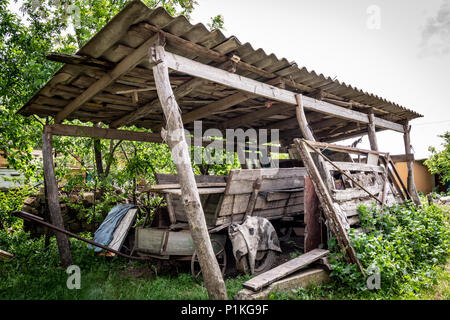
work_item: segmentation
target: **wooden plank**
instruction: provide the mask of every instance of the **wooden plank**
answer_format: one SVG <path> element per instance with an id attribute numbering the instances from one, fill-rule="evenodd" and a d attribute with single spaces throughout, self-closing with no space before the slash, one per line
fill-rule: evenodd
<path id="1" fill-rule="evenodd" d="M 113 238 L 108 247 L 117 251 L 121 251 L 120 250 L 126 237 L 137 212 L 137 211 L 136 207 L 135 209 L 130 209 L 127 213 L 122 219 L 120 223 L 117 227 L 115 231 L 114 230 Z"/>
<path id="2" fill-rule="evenodd" d="M 304 210 L 304 206 L 302 203 L 301 205 L 291 206 L 286 209 L 284 208 L 278 208 L 265 210 L 255 211 L 253 215 L 259 217 L 263 217 L 269 220 L 273 220 L 277 219 L 286 218 L 286 215 L 291 216 L 301 216 Z M 219 217 L 216 219 L 215 224 L 217 226 L 231 223 L 231 221 L 238 223 L 243 221 L 244 213 L 236 214 L 232 216 L 231 215 Z"/>
<path id="3" fill-rule="evenodd" d="M 187 74 L 217 83 L 272 100 L 292 105 L 297 106 L 296 93 L 282 89 L 248 78 L 235 74 L 207 65 L 195 61 L 172 53 L 167 52 L 167 64 L 169 68 Z M 305 96 L 303 99 L 304 108 L 310 110 L 334 116 L 340 118 L 366 124 L 370 122 L 367 114 L 337 106 L 329 103 Z M 404 131 L 403 126 L 399 124 L 385 120 L 375 118 L 375 123 L 379 128 L 388 129 L 400 132 Z"/>
<path id="4" fill-rule="evenodd" d="M 74 55 L 59 53 L 52 52 L 47 55 L 46 59 L 57 62 L 70 64 L 88 66 L 102 68 L 102 69 L 107 68 L 111 68 L 115 66 L 114 64 L 110 62 L 97 59 L 87 56 Z"/>
<path id="5" fill-rule="evenodd" d="M 13 258 L 14 255 L 8 252 L 4 251 L 0 249 L 0 258 L 3 259 L 9 259 Z"/>
<path id="6" fill-rule="evenodd" d="M 323 149 L 328 149 L 333 151 L 344 152 L 351 153 L 349 154 L 365 155 L 369 153 L 375 154 L 377 155 L 384 156 L 388 153 L 382 152 L 365 149 L 356 148 L 327 143 L 315 141 L 308 141 L 309 144 L 315 147 Z"/>
<path id="7" fill-rule="evenodd" d="M 200 195 L 213 194 L 217 194 L 224 193 L 225 191 L 225 187 L 221 188 L 222 187 L 218 187 L 216 188 L 198 188 L 198 191 Z M 180 189 L 163 189 L 158 191 L 160 193 L 170 194 L 173 195 L 181 195 L 182 190 Z"/>
<path id="8" fill-rule="evenodd" d="M 370 164 L 346 162 L 333 161 L 334 164 L 342 170 L 345 171 L 354 171 L 371 172 L 384 173 L 384 169 L 382 166 L 370 165 Z M 327 170 L 332 171 L 336 171 L 338 170 L 329 163 L 325 163 Z"/>
<path id="9" fill-rule="evenodd" d="M 48 132 L 54 135 L 66 136 L 81 137 L 88 137 L 105 139 L 149 142 L 159 143 L 163 142 L 161 136 L 158 134 L 146 132 L 138 132 L 125 130 L 121 130 L 106 128 L 89 127 L 72 125 L 56 124 L 48 125 Z"/>
<path id="10" fill-rule="evenodd" d="M 82 94 L 77 97 L 55 116 L 55 123 L 61 123 L 64 119 L 83 105 L 113 82 L 118 78 L 139 64 L 148 54 L 149 47 L 159 39 L 159 35 L 157 34 L 146 41 L 132 53 L 126 57 L 119 63 L 117 64 L 115 68 L 110 71 L 85 90 L 84 90 Z"/>
<path id="11" fill-rule="evenodd" d="M 304 195 L 304 191 L 298 191 L 294 193 L 296 194 L 295 195 L 291 195 L 291 193 L 285 192 L 268 192 L 266 199 L 268 202 L 277 201 L 287 199 L 290 197 L 292 198 L 299 197 L 303 197 Z"/>
<path id="12" fill-rule="evenodd" d="M 250 289 L 254 291 L 258 291 L 274 282 L 283 278 L 293 273 L 310 264 L 327 255 L 330 252 L 327 250 L 319 249 L 315 249 L 302 255 L 264 273 L 259 275 L 244 283 L 243 282 L 243 287 Z"/>
<path id="13" fill-rule="evenodd" d="M 379 162 L 379 155 L 373 154 L 374 153 L 369 153 L 367 156 L 367 164 L 369 165 L 373 165 L 377 166 Z"/>
<path id="14" fill-rule="evenodd" d="M 293 189 L 300 188 L 304 187 L 304 177 L 292 177 L 288 178 L 284 178 L 266 179 L 262 180 L 261 185 L 260 191 L 269 191 L 285 189 Z M 227 194 L 237 194 L 250 193 L 252 190 L 253 180 L 242 180 L 240 181 L 232 181 L 228 184 L 227 189 Z"/>
<path id="15" fill-rule="evenodd" d="M 227 176 L 223 175 L 195 175 L 195 180 L 197 184 L 197 185 L 205 183 L 226 183 L 227 179 Z M 159 184 L 179 184 L 179 179 L 177 174 L 160 174 L 158 173 L 154 175 L 156 179 L 158 183 Z"/>
<path id="16" fill-rule="evenodd" d="M 225 195 L 221 204 L 218 216 L 224 216 L 234 214 L 239 214 L 245 212 L 249 202 L 250 194 L 238 194 L 234 195 Z M 258 197 L 256 201 L 255 208 L 256 211 L 260 210 L 269 209 L 281 208 L 303 204 L 304 198 L 298 194 L 293 194 L 287 202 L 288 198 L 281 199 L 276 201 L 267 201 L 262 197 Z"/>
<path id="17" fill-rule="evenodd" d="M 157 185 L 152 185 L 145 187 L 144 192 L 157 192 L 162 190 L 173 189 L 179 189 L 181 188 L 180 184 L 161 184 Z M 227 183 L 226 182 L 223 182 L 219 183 L 197 183 L 197 187 L 200 188 L 224 187 L 226 187 Z"/>
<path id="18" fill-rule="evenodd" d="M 390 155 L 391 160 L 395 163 L 397 162 L 401 162 L 414 161 L 414 154 L 404 154 L 400 155 Z"/>

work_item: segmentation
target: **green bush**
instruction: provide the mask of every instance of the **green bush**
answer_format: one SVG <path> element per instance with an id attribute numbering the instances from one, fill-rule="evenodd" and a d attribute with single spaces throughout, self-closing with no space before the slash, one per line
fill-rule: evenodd
<path id="1" fill-rule="evenodd" d="M 359 259 L 365 268 L 376 267 L 380 271 L 381 287 L 380 294 L 386 296 L 407 295 L 432 285 L 440 265 L 445 262 L 450 250 L 450 232 L 448 226 L 448 218 L 437 206 L 424 204 L 422 208 L 416 208 L 410 204 L 396 205 L 383 211 L 375 208 L 367 208 L 362 206 L 359 208 L 361 225 L 365 232 L 358 234 L 352 228 L 349 233 L 350 239 Z M 336 283 L 354 291 L 368 291 L 366 280 L 353 264 L 348 264 L 345 260 L 343 254 L 338 247 L 335 239 L 331 239 L 329 244 L 333 252 L 330 261 L 333 268 L 331 276 Z"/>

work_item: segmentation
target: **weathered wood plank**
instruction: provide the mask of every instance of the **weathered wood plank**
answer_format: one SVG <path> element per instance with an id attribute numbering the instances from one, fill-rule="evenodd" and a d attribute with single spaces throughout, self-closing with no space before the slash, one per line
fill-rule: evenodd
<path id="1" fill-rule="evenodd" d="M 72 125 L 54 124 L 48 126 L 48 132 L 54 135 L 66 136 L 81 137 L 88 137 L 105 139 L 120 140 L 135 141 L 148 142 L 161 143 L 163 138 L 158 134 L 146 132 L 138 132 L 125 130 L 121 130 L 105 128 L 89 127 Z"/>
<path id="2" fill-rule="evenodd" d="M 295 272 L 317 260 L 327 255 L 330 252 L 327 250 L 319 249 L 315 249 L 309 252 L 291 260 L 283 264 L 264 273 L 259 275 L 244 283 L 243 282 L 243 287 L 250 289 L 254 291 L 257 291 L 269 285 L 274 282 L 283 278 Z"/>
<path id="3" fill-rule="evenodd" d="M 356 171 L 371 172 L 384 173 L 385 169 L 382 166 L 370 165 L 371 164 L 345 162 L 333 161 L 334 164 L 342 170 L 345 171 Z M 338 170 L 329 163 L 325 163 L 327 170 L 334 171 Z"/>
<path id="4" fill-rule="evenodd" d="M 213 194 L 217 194 L 224 193 L 225 191 L 225 187 L 218 187 L 216 188 L 198 188 L 198 192 L 200 195 Z M 181 195 L 182 193 L 182 189 L 163 189 L 158 191 L 161 193 L 164 193 L 174 195 Z"/>
<path id="5" fill-rule="evenodd" d="M 180 184 L 160 184 L 158 185 L 153 185 L 147 186 L 144 190 L 144 192 L 156 192 L 164 190 L 173 189 L 179 189 L 181 188 Z M 219 183 L 197 183 L 197 188 L 205 188 L 222 187 L 226 187 L 227 183 L 226 182 L 223 182 Z"/>
<path id="6" fill-rule="evenodd" d="M 362 198 L 370 198 L 369 194 L 365 191 L 358 188 L 349 188 L 351 189 L 339 190 L 332 190 L 332 198 L 336 201 L 341 201 L 339 202 Z M 370 186 L 365 188 L 371 193 L 376 196 L 377 195 L 382 191 L 382 187 L 380 186 Z"/>

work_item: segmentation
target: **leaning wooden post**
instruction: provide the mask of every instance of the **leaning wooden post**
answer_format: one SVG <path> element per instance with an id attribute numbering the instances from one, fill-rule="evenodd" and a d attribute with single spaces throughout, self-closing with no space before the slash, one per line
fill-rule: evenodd
<path id="1" fill-rule="evenodd" d="M 411 127 L 407 122 L 404 126 L 404 135 L 405 153 L 408 159 L 407 162 L 407 168 L 408 172 L 407 183 L 408 192 L 409 192 L 413 200 L 416 205 L 420 205 L 421 204 L 420 199 L 417 192 L 414 179 L 414 162 L 413 160 L 409 160 L 408 155 L 413 155 L 411 150 L 410 133 Z"/>
<path id="2" fill-rule="evenodd" d="M 369 115 L 368 113 L 369 118 L 368 131 L 368 136 L 370 144 L 371 150 L 375 151 L 379 151 L 378 146 L 376 134 L 375 119 L 374 113 L 371 109 Z"/>
<path id="3" fill-rule="evenodd" d="M 42 147 L 44 179 L 47 193 L 47 198 L 48 208 L 50 215 L 51 223 L 56 226 L 64 229 L 64 226 L 60 208 L 57 183 L 55 176 L 54 166 L 52 152 L 52 135 L 49 131 L 47 126 L 44 126 L 43 136 L 42 137 L 43 145 Z M 57 242 L 59 251 L 61 266 L 67 267 L 73 264 L 72 257 L 69 245 L 69 241 L 66 235 L 59 232 L 55 232 Z"/>
<path id="4" fill-rule="evenodd" d="M 204 281 L 210 298 L 216 300 L 226 300 L 227 296 L 225 284 L 211 243 L 201 202 L 194 175 L 190 157 L 190 151 L 186 142 L 182 117 L 170 84 L 168 69 L 165 60 L 165 49 L 160 45 L 150 47 L 150 55 L 153 63 L 157 64 L 153 69 L 154 76 L 158 95 L 166 120 L 167 126 L 167 131 L 163 129 L 163 136 L 172 151 L 172 158 L 176 166 L 180 182 L 182 199 L 188 220 L 190 231 L 198 257 Z"/>

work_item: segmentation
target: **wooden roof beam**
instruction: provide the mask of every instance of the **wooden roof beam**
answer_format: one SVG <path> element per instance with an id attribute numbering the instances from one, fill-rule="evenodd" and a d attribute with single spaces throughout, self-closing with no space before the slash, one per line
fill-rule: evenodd
<path id="1" fill-rule="evenodd" d="M 69 115 L 91 99 L 118 78 L 138 65 L 144 58 L 148 56 L 149 47 L 159 39 L 159 33 L 151 37 L 126 57 L 111 70 L 109 71 L 81 94 L 56 115 L 55 119 L 55 123 L 60 123 Z"/>
<path id="2" fill-rule="evenodd" d="M 117 128 L 129 124 L 131 124 L 144 117 L 148 115 L 155 110 L 159 109 L 161 106 L 159 98 L 157 98 L 142 106 L 137 110 L 111 123 L 110 127 Z M 174 94 L 177 99 L 187 95 L 201 85 L 205 83 L 205 79 L 195 78 L 184 83 L 178 87 L 174 90 Z"/>
<path id="3" fill-rule="evenodd" d="M 54 124 L 46 126 L 47 132 L 53 135 L 65 136 L 80 137 L 89 137 L 105 139 L 134 141 L 147 142 L 162 143 L 162 137 L 158 134 L 151 133 L 147 132 L 140 132 L 124 130 L 121 130 L 106 128 L 89 127 L 72 125 Z"/>
<path id="4" fill-rule="evenodd" d="M 241 76 L 207 65 L 186 58 L 166 51 L 166 63 L 170 68 L 179 72 L 187 74 L 234 88 L 238 90 L 290 105 L 296 106 L 297 102 L 295 97 L 296 93 L 269 85 L 252 79 Z M 369 118 L 367 114 L 337 106 L 327 102 L 319 101 L 304 95 L 303 100 L 305 109 L 333 116 L 339 118 L 365 124 L 369 124 Z M 374 121 L 377 127 L 396 131 L 404 133 L 404 129 L 403 125 L 375 117 Z"/>

